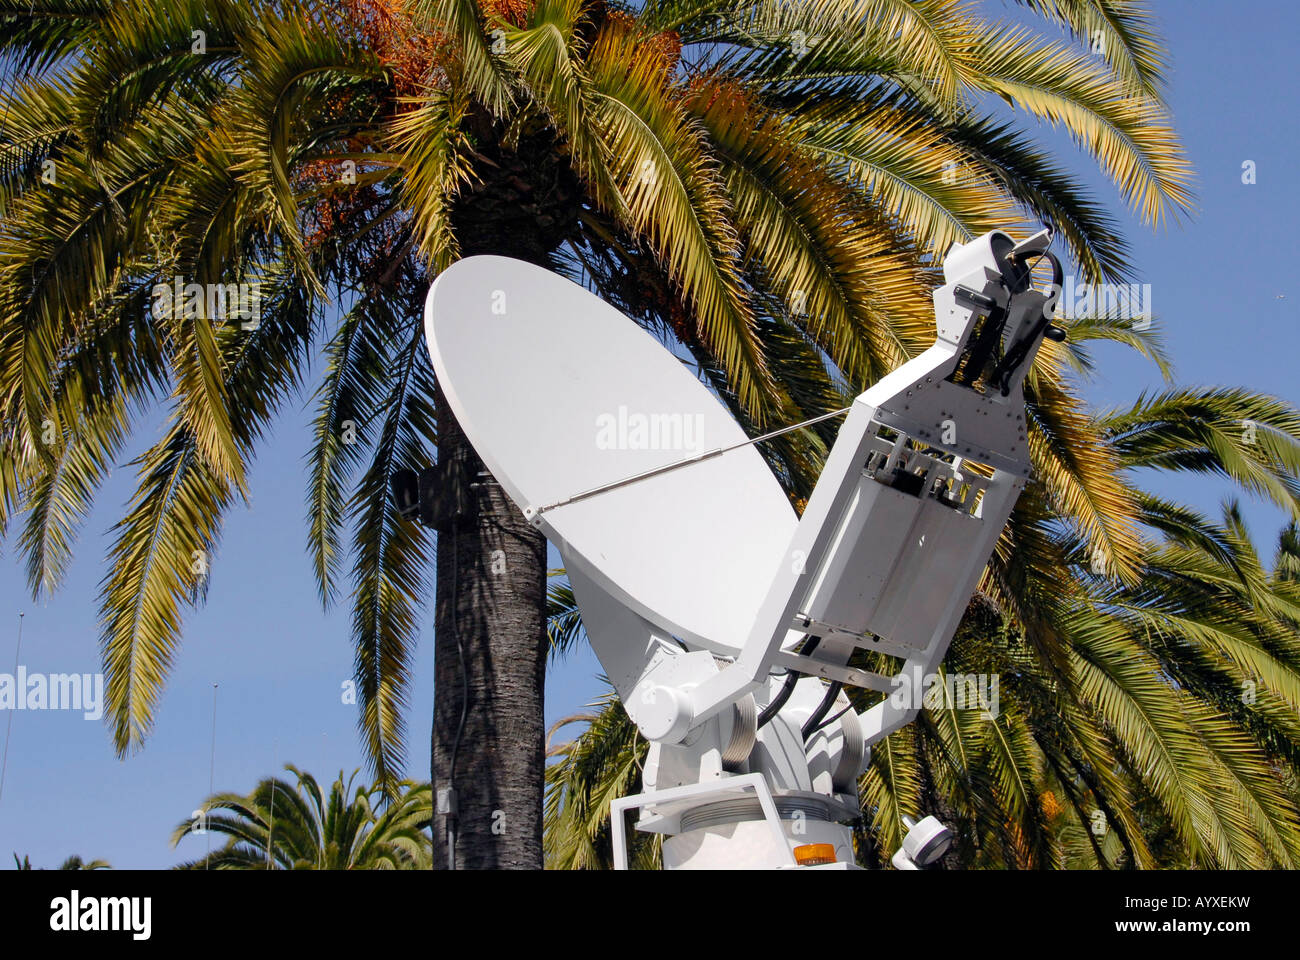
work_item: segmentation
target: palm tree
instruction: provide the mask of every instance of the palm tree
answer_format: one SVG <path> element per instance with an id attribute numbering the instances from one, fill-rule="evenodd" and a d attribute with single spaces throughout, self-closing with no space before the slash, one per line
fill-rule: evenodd
<path id="1" fill-rule="evenodd" d="M 460 790 L 458 863 L 540 866 L 546 580 L 544 543 L 490 482 L 475 486 L 476 510 L 447 511 L 435 562 L 427 533 L 398 519 L 388 483 L 394 471 L 438 460 L 445 477 L 482 472 L 439 394 L 421 344 L 420 303 L 431 276 L 461 255 L 491 252 L 539 262 L 578 279 L 688 353 L 746 427 L 795 422 L 839 407 L 933 337 L 928 298 L 937 259 L 952 241 L 1047 220 L 1085 281 L 1122 280 L 1132 271 L 1115 221 L 1011 121 L 982 109 L 990 94 L 1024 116 L 1066 129 L 1146 224 L 1175 220 L 1190 208 L 1189 172 L 1161 99 L 1162 50 L 1137 4 L 1022 0 L 1062 41 L 992 20 L 957 0 L 810 0 L 652 0 L 634 7 L 598 0 L 254 0 L 42 0 L 0 0 L 1 44 L 24 74 L 3 104 L 0 149 L 0 521 L 26 513 L 19 539 L 35 594 L 59 585 L 80 521 L 135 425 L 156 404 L 168 411 L 164 436 L 136 460 L 140 486 L 116 532 L 101 595 L 102 643 L 115 748 L 123 754 L 142 745 L 182 634 L 183 609 L 203 600 L 225 512 L 246 495 L 246 472 L 270 419 L 304 382 L 311 359 L 325 355 L 308 473 L 309 553 L 324 604 L 340 598 L 348 555 L 361 729 L 378 781 L 392 787 L 405 760 L 404 709 L 429 568 L 436 562 L 436 691 L 431 779 Z M 1131 584 L 1139 571 L 1138 503 L 1064 372 L 1087 339 L 1112 339 L 1151 353 L 1155 338 L 1124 317 L 1076 324 L 1071 348 L 1047 344 L 1026 384 L 1041 495 L 1019 511 L 987 592 L 1018 618 L 1042 509 L 1068 527 L 1107 573 Z M 771 466 L 797 502 L 810 491 L 835 428 L 825 425 L 765 445 Z M 258 299 L 258 324 L 217 324 L 195 296 L 173 306 L 157 292 L 174 283 L 248 283 Z M 442 830 L 436 831 L 435 863 L 448 861 Z"/>
<path id="2" fill-rule="evenodd" d="M 80 856 L 74 854 L 65 859 L 58 869 L 63 870 L 92 870 L 111 869 L 110 865 L 107 861 L 101 860 L 84 861 Z M 20 862 L 15 852 L 13 856 L 17 870 L 33 870 L 29 857 L 25 855 Z"/>
<path id="3" fill-rule="evenodd" d="M 279 778 L 264 778 L 248 796 L 221 792 L 206 799 L 194 818 L 181 822 L 171 834 L 173 848 L 186 836 L 214 832 L 229 838 L 222 848 L 202 858 L 179 865 L 183 869 L 428 869 L 432 861 L 428 831 L 433 814 L 429 784 L 402 781 L 394 798 L 379 812 L 375 803 L 385 795 L 381 784 L 353 789 L 356 772 L 345 782 L 341 771 L 326 799 L 313 776 L 286 765 L 297 779 L 296 785 Z"/>

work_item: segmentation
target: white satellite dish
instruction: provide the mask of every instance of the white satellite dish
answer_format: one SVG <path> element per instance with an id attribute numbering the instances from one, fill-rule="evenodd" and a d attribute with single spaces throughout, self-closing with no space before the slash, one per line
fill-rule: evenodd
<path id="1" fill-rule="evenodd" d="M 439 383 L 465 434 L 497 481 L 525 512 L 540 511 L 540 525 L 571 565 L 624 605 L 672 634 L 727 655 L 739 652 L 798 521 L 794 511 L 760 454 L 750 444 L 686 468 L 667 472 L 566 505 L 547 507 L 586 491 L 748 439 L 724 405 L 669 350 L 622 313 L 574 283 L 540 267 L 500 256 L 476 256 L 460 261 L 438 276 L 428 296 L 425 316 L 427 340 Z"/>
<path id="2" fill-rule="evenodd" d="M 996 231 L 951 250 L 944 263 L 945 284 L 934 292 L 936 342 L 854 399 L 800 519 L 761 457 L 722 403 L 664 346 L 598 297 L 542 268 L 500 257 L 471 257 L 448 268 L 432 285 L 426 307 L 426 335 L 439 383 L 469 441 L 505 491 L 564 556 L 587 634 L 632 721 L 652 744 L 642 770 L 643 793 L 611 806 L 616 866 L 626 866 L 623 809 L 642 809 L 638 829 L 663 833 L 666 867 L 848 865 L 853 860 L 851 831 L 841 823 L 858 815 L 857 778 L 871 745 L 912 720 L 1030 471 L 1022 382 L 1044 335 L 1055 336 L 1048 297 L 1032 287 L 1032 265 L 1045 256 L 1060 275 L 1046 232 L 1018 244 Z M 938 850 L 943 828 L 926 820 L 915 826 L 903 861 L 919 865 Z M 868 671 L 851 659 L 864 649 L 904 662 L 892 675 Z M 843 685 L 891 694 L 858 714 Z"/>

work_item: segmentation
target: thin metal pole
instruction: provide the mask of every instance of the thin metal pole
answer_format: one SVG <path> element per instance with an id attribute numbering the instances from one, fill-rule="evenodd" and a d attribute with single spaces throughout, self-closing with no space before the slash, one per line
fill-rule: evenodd
<path id="1" fill-rule="evenodd" d="M 276 776 L 276 770 L 278 770 L 278 738 L 273 738 L 273 774 L 271 780 L 272 785 L 269 817 L 266 859 L 267 869 L 271 870 L 272 860 L 271 853 L 274 822 L 274 807 Z"/>
<path id="2" fill-rule="evenodd" d="M 538 515 L 559 507 L 580 502 L 589 498 L 691 465 L 709 460 L 748 445 L 760 443 L 796 430 L 801 429 L 844 414 L 851 410 L 849 406 L 755 437 L 709 451 L 609 483 L 535 509 L 534 515 Z"/>
<path id="3" fill-rule="evenodd" d="M 217 694 L 218 684 L 214 681 L 213 690 L 210 759 L 209 800 L 214 791 L 215 742 L 217 707 Z M 209 869 L 211 848 L 211 832 L 205 823 L 205 833 L 207 840 L 207 855 L 205 859 L 205 870 Z"/>
<path id="4" fill-rule="evenodd" d="M 0 764 L 0 799 L 2 799 L 5 779 L 7 771 L 7 759 L 11 737 L 11 733 L 13 714 L 16 710 L 16 703 L 14 708 L 10 708 L 6 723 L 6 735 L 3 760 Z M 20 612 L 17 644 L 15 655 L 14 677 L 16 681 L 18 671 L 25 612 Z"/>

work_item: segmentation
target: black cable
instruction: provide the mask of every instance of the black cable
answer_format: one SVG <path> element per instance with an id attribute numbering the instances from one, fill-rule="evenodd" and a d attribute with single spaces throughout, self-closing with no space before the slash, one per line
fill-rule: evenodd
<path id="1" fill-rule="evenodd" d="M 1022 265 L 1022 271 L 1014 280 L 1007 292 L 1012 294 L 1022 292 L 1019 288 L 1023 285 L 1027 286 L 1032 277 L 1033 267 L 1047 255 L 1046 251 L 1042 251 L 1035 254 L 1031 253 L 1019 257 L 1013 256 L 1008 258 L 1011 265 Z"/>
<path id="2" fill-rule="evenodd" d="M 449 518 L 452 537 L 452 576 L 451 609 L 448 621 L 456 646 L 462 691 L 460 715 L 453 743 L 447 775 L 447 782 L 449 809 L 447 820 L 448 869 L 456 870 L 455 851 L 457 814 L 453 805 L 457 803 L 454 786 L 455 767 L 468 712 L 468 686 L 462 642 L 455 625 L 457 616 L 458 584 L 457 568 L 458 560 L 458 535 L 456 518 L 460 512 L 458 508 L 455 516 Z"/>
<path id="3" fill-rule="evenodd" d="M 788 700 L 800 676 L 796 671 L 789 670 L 786 680 L 777 695 L 763 710 L 759 715 L 756 729 L 760 729 L 776 715 Z"/>
<path id="4" fill-rule="evenodd" d="M 988 312 L 980 331 L 949 379 L 958 385 L 973 386 L 993 359 L 1007 319 L 1006 310 L 995 305 Z M 1058 258 L 1046 250 L 1017 257 L 1008 257 L 1008 266 L 1020 267 L 1020 272 L 1001 285 L 1010 299 L 1031 282 L 1034 267 L 1044 258 L 1053 266 L 1053 289 L 1060 290 L 1063 283 L 1063 269 Z M 1023 359 L 1033 341 L 1048 327 L 1051 321 L 1044 318 L 1027 337 L 1013 346 L 1012 351 L 993 366 L 987 381 L 989 385 L 998 385 L 1006 396 L 1005 381 Z M 959 295 L 964 288 L 958 287 Z"/>
<path id="5" fill-rule="evenodd" d="M 822 700 L 817 708 L 804 724 L 801 730 L 801 737 L 805 743 L 829 711 L 841 691 L 843 684 L 839 681 L 831 681 Z"/>
<path id="6" fill-rule="evenodd" d="M 760 729 L 776 715 L 788 700 L 793 691 L 795 684 L 804 675 L 794 670 L 788 670 L 788 676 L 776 697 L 763 709 L 758 718 L 756 729 Z M 810 638 L 799 651 L 801 655 L 809 655 L 817 648 L 821 638 L 815 636 Z"/>
<path id="7" fill-rule="evenodd" d="M 979 332 L 968 348 L 963 358 L 949 379 L 957 385 L 973 386 L 982 374 L 992 358 L 1001 337 L 1006 318 L 1006 311 L 995 303 L 993 307 L 988 310 Z"/>
<path id="8" fill-rule="evenodd" d="M 823 721 L 815 728 L 810 732 L 810 736 L 829 726 L 854 708 L 851 704 L 838 712 L 833 716 Z"/>
<path id="9" fill-rule="evenodd" d="M 989 377 L 989 383 L 998 385 L 1002 395 L 1007 396 L 1010 391 L 1010 378 L 1027 357 L 1029 351 L 1038 338 L 1043 335 L 1052 323 L 1045 310 L 1029 332 L 1016 341 L 995 366 Z M 1063 271 L 1059 260 L 1049 252 L 1044 251 L 1034 258 L 1034 263 L 1046 256 L 1053 267 L 1053 280 L 1055 288 L 1059 290 L 1063 279 Z M 1025 271 L 1019 280 L 1024 280 L 1032 272 L 1032 264 L 1026 263 Z"/>

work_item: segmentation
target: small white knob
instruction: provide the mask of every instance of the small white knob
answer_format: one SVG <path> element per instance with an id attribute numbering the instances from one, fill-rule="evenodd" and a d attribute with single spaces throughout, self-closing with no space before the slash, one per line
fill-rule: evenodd
<path id="1" fill-rule="evenodd" d="M 652 741 L 677 744 L 689 730 L 690 712 L 689 703 L 683 693 L 675 688 L 659 685 L 647 688 L 642 694 L 635 719 L 643 734 Z"/>

